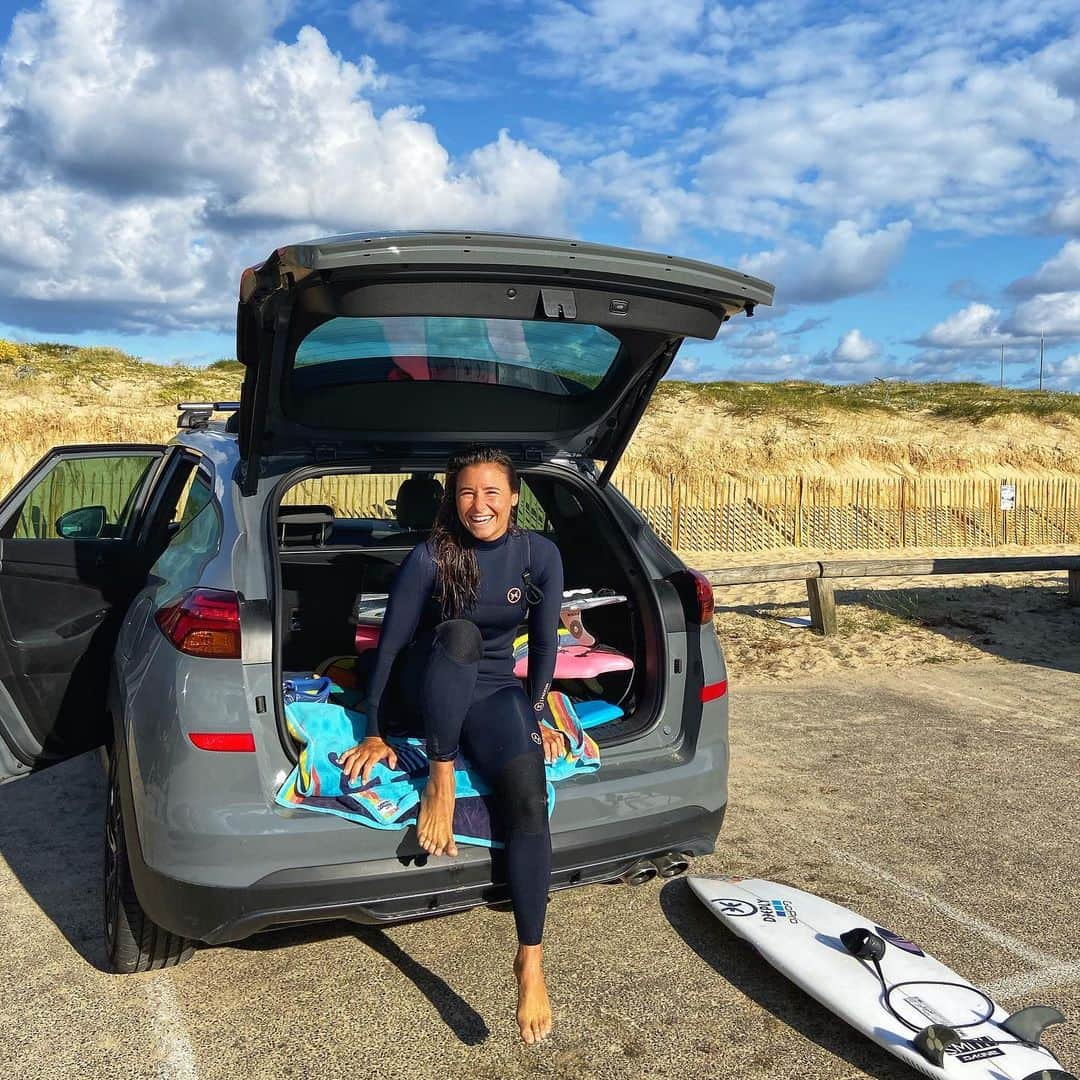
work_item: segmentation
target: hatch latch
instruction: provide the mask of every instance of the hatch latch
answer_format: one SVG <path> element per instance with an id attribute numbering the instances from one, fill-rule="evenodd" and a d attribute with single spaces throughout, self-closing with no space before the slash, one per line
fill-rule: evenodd
<path id="1" fill-rule="evenodd" d="M 553 319 L 576 319 L 576 303 L 573 291 L 553 288 L 541 288 L 541 295 L 545 317 Z"/>

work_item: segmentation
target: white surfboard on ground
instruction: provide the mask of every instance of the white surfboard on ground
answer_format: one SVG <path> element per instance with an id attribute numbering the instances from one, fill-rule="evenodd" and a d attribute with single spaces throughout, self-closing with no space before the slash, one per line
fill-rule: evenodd
<path id="1" fill-rule="evenodd" d="M 1064 1019 L 1056 1010 L 1038 1006 L 1011 1015 L 960 976 L 913 944 L 853 911 L 793 887 L 759 879 L 689 877 L 691 890 L 726 927 L 751 944 L 771 965 L 847 1023 L 925 1076 L 974 1080 L 1076 1080 L 1038 1040 L 1044 1026 Z"/>

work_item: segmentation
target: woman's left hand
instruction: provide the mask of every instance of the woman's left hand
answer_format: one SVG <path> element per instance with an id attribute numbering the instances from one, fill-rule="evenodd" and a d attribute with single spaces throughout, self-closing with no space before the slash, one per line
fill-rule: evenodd
<path id="1" fill-rule="evenodd" d="M 540 731 L 542 740 L 545 762 L 550 765 L 566 754 L 567 750 L 567 742 L 564 734 L 545 725 L 540 725 Z"/>

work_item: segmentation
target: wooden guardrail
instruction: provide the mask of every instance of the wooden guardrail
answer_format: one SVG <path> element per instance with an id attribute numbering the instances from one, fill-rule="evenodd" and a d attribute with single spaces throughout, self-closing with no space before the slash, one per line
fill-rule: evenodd
<path id="1" fill-rule="evenodd" d="M 954 558 L 917 558 L 890 560 L 846 560 L 812 561 L 706 570 L 701 572 L 715 586 L 806 580 L 812 627 L 826 636 L 836 634 L 835 581 L 844 579 L 870 577 L 945 575 L 1055 571 L 1068 571 L 1069 603 L 1080 606 L 1080 555 L 1064 556 L 1017 556 Z"/>

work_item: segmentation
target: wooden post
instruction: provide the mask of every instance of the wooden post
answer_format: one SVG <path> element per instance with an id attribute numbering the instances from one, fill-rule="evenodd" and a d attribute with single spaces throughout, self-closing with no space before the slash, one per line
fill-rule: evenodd
<path id="1" fill-rule="evenodd" d="M 1074 606 L 1080 606 L 1080 569 L 1070 569 L 1068 572 L 1069 596 L 1069 603 Z"/>
<path id="2" fill-rule="evenodd" d="M 835 586 L 832 580 L 814 577 L 806 579 L 812 628 L 821 632 L 823 636 L 834 636 L 838 633 L 835 603 Z"/>
<path id="3" fill-rule="evenodd" d="M 679 522 L 680 514 L 679 483 L 675 474 L 670 474 L 670 496 L 671 518 L 672 525 L 671 530 L 671 548 L 677 551 L 680 546 L 680 526 Z"/>

